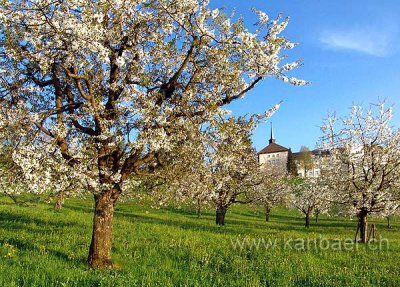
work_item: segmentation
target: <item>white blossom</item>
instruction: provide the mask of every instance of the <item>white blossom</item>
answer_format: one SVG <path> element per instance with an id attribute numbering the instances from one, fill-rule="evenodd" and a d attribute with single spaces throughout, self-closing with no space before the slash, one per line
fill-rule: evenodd
<path id="1" fill-rule="evenodd" d="M 279 18 L 253 33 L 248 32 L 241 20 L 224 15 L 221 11 L 208 9 L 208 1 L 189 0 L 185 1 L 154 0 L 145 5 L 139 1 L 81 1 L 43 1 L 4 0 L 0 10 L 0 33 L 6 37 L 2 44 L 1 70 L 6 72 L 7 83 L 1 81 L 0 86 L 7 93 L 2 99 L 0 114 L 11 108 L 15 116 L 0 120 L 1 136 L 18 135 L 22 139 L 13 154 L 13 160 L 21 169 L 32 192 L 42 193 L 49 189 L 55 191 L 68 190 L 76 196 L 88 191 L 109 204 L 114 204 L 121 195 L 137 194 L 136 184 L 144 185 L 149 176 L 164 179 L 192 171 L 185 184 L 196 192 L 193 159 L 206 156 L 205 146 L 217 138 L 226 143 L 231 136 L 217 125 L 218 119 L 227 115 L 224 106 L 242 97 L 265 77 L 273 77 L 283 80 L 286 76 L 280 66 L 282 59 L 281 51 L 290 43 L 281 33 L 289 22 Z M 214 165 L 221 165 L 221 183 L 226 186 L 231 177 L 222 175 L 228 171 L 232 174 L 239 159 L 225 154 L 217 144 L 212 146 L 220 151 L 207 155 Z M 228 130 L 244 131 L 254 128 L 257 116 L 252 116 L 248 121 L 224 124 Z M 209 166 L 205 164 L 198 168 L 198 178 L 206 177 L 198 187 L 206 190 L 210 179 Z M 241 154 L 248 150 L 248 142 L 239 136 L 232 144 Z M 259 12 L 260 22 L 269 20 L 264 13 Z M 292 84 L 300 84 L 302 80 L 291 80 Z M 244 174 L 244 168 L 238 168 L 237 173 Z M 94 208 L 105 208 L 100 204 Z"/>

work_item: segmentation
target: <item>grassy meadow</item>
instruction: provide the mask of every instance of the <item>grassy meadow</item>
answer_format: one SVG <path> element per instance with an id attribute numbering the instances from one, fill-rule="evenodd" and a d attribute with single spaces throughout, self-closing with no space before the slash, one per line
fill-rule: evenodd
<path id="1" fill-rule="evenodd" d="M 274 210 L 270 222 L 265 222 L 263 211 L 247 206 L 237 206 L 228 211 L 224 228 L 215 226 L 214 212 L 210 209 L 198 219 L 194 211 L 188 208 L 176 209 L 152 209 L 148 206 L 122 202 L 117 205 L 114 224 L 113 258 L 116 264 L 115 270 L 98 271 L 89 269 L 85 264 L 91 234 L 92 200 L 67 199 L 61 212 L 55 211 L 52 204 L 41 202 L 32 204 L 28 207 L 14 205 L 9 199 L 2 197 L 0 201 L 0 286 L 359 286 L 400 286 L 400 223 L 397 219 L 392 222 L 393 228 L 387 230 L 385 220 L 370 219 L 370 223 L 377 223 L 378 235 L 387 239 L 389 243 L 381 246 L 377 243 L 369 246 L 353 244 L 351 250 L 313 248 L 313 242 L 310 248 L 292 248 L 299 238 L 325 240 L 325 244 L 332 244 L 337 239 L 353 238 L 357 222 L 348 219 L 320 216 L 319 224 L 314 222 L 308 230 L 304 228 L 302 216 L 295 212 L 279 208 Z M 244 240 L 262 243 L 258 246 L 236 245 Z M 273 247 L 265 245 L 269 242 L 277 242 Z"/>

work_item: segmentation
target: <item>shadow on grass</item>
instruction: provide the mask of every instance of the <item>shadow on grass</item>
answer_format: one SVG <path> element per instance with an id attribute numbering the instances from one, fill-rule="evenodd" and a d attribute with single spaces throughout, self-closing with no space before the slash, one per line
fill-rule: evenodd
<path id="1" fill-rule="evenodd" d="M 7 244 L 5 243 L 10 244 L 14 246 L 18 249 L 20 250 L 27 251 L 42 253 L 46 253 L 51 256 L 55 257 L 63 261 L 67 262 L 73 266 L 82 265 L 86 265 L 86 261 L 85 258 L 79 259 L 69 257 L 68 255 L 58 250 L 50 249 L 42 249 L 39 247 L 27 241 L 23 241 L 18 239 L 13 238 L 10 238 L 6 239 L 0 239 L 0 245 Z"/>
<path id="2" fill-rule="evenodd" d="M 44 220 L 39 218 L 26 216 L 26 215 L 12 213 L 2 212 L 0 210 L 0 226 L 4 226 L 7 229 L 22 229 L 26 230 L 27 229 L 38 232 L 47 232 L 40 227 L 52 226 L 49 232 L 53 232 L 55 228 L 60 229 L 67 227 L 80 227 L 84 228 L 86 225 L 76 222 L 68 222 L 57 220 Z M 28 225 L 35 225 L 39 228 L 33 228 Z"/>
<path id="3" fill-rule="evenodd" d="M 167 208 L 163 208 L 163 210 L 167 211 L 170 213 L 176 214 L 189 216 L 196 217 L 197 217 L 197 214 L 195 210 L 193 209 L 187 208 L 183 208 L 165 207 Z M 209 213 L 208 211 L 204 211 L 203 215 L 207 215 Z"/>
<path id="4" fill-rule="evenodd" d="M 215 219 L 214 211 L 210 209 L 205 209 L 202 213 L 201 218 L 198 219 L 195 209 L 185 207 L 181 208 L 167 207 L 153 211 L 148 215 L 143 214 L 135 208 L 137 206 L 132 206 L 132 212 L 130 207 L 125 205 L 121 207 L 117 206 L 115 213 L 116 216 L 122 216 L 132 221 L 136 221 L 148 223 L 158 224 L 196 231 L 205 231 L 219 234 L 223 233 L 240 234 L 246 231 L 260 231 L 267 230 L 271 231 L 275 230 L 285 232 L 285 231 L 314 232 L 326 232 L 326 228 L 348 228 L 353 229 L 355 223 L 334 218 L 320 218 L 318 223 L 311 222 L 311 228 L 307 230 L 304 226 L 304 220 L 303 215 L 294 213 L 276 214 L 271 214 L 270 222 L 265 222 L 263 211 L 255 212 L 254 210 L 242 211 L 234 209 L 226 214 L 226 224 L 224 228 L 214 225 Z M 93 212 L 93 206 L 83 206 L 72 204 L 67 204 L 63 207 L 71 210 L 89 213 Z"/>
<path id="5" fill-rule="evenodd" d="M 11 231 L 12 234 L 16 233 L 20 230 L 26 231 L 35 238 L 38 240 L 32 240 L 32 237 L 28 237 L 24 240 L 14 236 L 6 238 L 0 238 L 0 245 L 7 243 L 12 245 L 21 250 L 31 251 L 41 253 L 45 252 L 47 254 L 69 263 L 75 267 L 77 264 L 86 265 L 86 258 L 78 259 L 69 257 L 66 253 L 56 249 L 48 248 L 44 234 L 60 231 L 59 240 L 64 240 L 61 232 L 67 229 L 75 228 L 80 229 L 87 228 L 86 225 L 76 222 L 67 222 L 55 219 L 53 220 L 46 220 L 35 217 L 30 217 L 25 215 L 5 212 L 0 212 L 0 227 L 5 231 Z M 43 249 L 39 246 L 44 245 Z"/>
<path id="6" fill-rule="evenodd" d="M 63 207 L 63 209 L 67 209 L 75 211 L 79 211 L 80 212 L 93 214 L 94 210 L 93 206 L 86 205 L 82 206 L 73 204 L 64 204 Z"/>
<path id="7" fill-rule="evenodd" d="M 194 222 L 189 218 L 185 218 L 182 220 L 163 219 L 158 217 L 158 215 L 164 215 L 162 214 L 150 215 L 146 215 L 129 213 L 122 211 L 115 211 L 115 214 L 119 217 L 123 217 L 132 221 L 135 222 L 135 221 L 143 223 L 157 224 L 185 229 L 188 229 L 196 231 L 205 231 L 217 233 L 224 233 L 226 229 L 222 228 L 218 228 L 218 226 L 214 226 L 210 223 L 211 224 L 205 224 L 205 217 L 199 219 L 199 223 Z"/>
<path id="8" fill-rule="evenodd" d="M 289 220 L 285 222 L 275 220 L 268 222 L 263 221 L 262 218 L 256 218 L 248 219 L 236 218 L 227 213 L 225 225 L 223 227 L 215 225 L 215 219 L 212 215 L 208 215 L 199 219 L 183 217 L 181 220 L 177 220 L 160 218 L 160 216 L 165 216 L 165 214 L 158 213 L 154 215 L 135 214 L 122 211 L 117 211 L 115 212 L 118 217 L 123 217 L 131 221 L 159 225 L 169 226 L 187 230 L 209 232 L 215 234 L 220 234 L 243 235 L 243 233 L 253 233 L 258 234 L 263 233 L 263 230 L 271 233 L 297 231 L 306 233 L 311 232 L 317 232 L 317 226 L 307 229 L 304 227 L 303 220 L 288 216 Z M 296 225 L 292 224 L 296 221 Z"/>
<path id="9" fill-rule="evenodd" d="M 152 215 L 128 214 L 123 212 L 119 214 L 128 217 L 133 218 L 138 221 L 177 227 L 177 228 L 195 230 L 205 231 L 218 234 L 229 234 L 234 235 L 251 233 L 257 236 L 268 235 L 290 232 L 299 232 L 299 234 L 318 233 L 316 234 L 336 235 L 338 231 L 340 233 L 352 235 L 357 223 L 353 221 L 349 221 L 343 218 L 327 218 L 323 217 L 319 219 L 318 223 L 312 222 L 310 228 L 305 228 L 305 218 L 300 214 L 291 213 L 281 214 L 272 214 L 270 220 L 266 222 L 262 213 L 257 214 L 253 212 L 246 212 L 238 213 L 234 210 L 233 212 L 228 212 L 226 216 L 225 226 L 223 228 L 214 225 L 215 219 L 214 214 L 210 213 L 198 220 L 194 216 L 188 217 L 182 217 L 181 220 L 173 220 L 173 215 L 169 218 L 159 218 L 166 215 L 162 213 L 157 213 Z"/>
<path id="10" fill-rule="evenodd" d="M 204 216 L 199 219 L 193 218 L 181 218 L 181 220 L 173 220 L 172 217 L 168 219 L 161 218 L 156 215 L 155 216 L 151 215 L 132 214 L 121 212 L 116 212 L 118 215 L 137 222 L 153 224 L 158 225 L 168 226 L 178 228 L 186 230 L 207 232 L 215 234 L 232 234 L 234 235 L 243 234 L 243 231 L 247 229 L 244 223 L 238 225 L 233 219 L 226 219 L 226 226 L 219 226 L 215 225 L 215 218 L 211 216 Z"/>

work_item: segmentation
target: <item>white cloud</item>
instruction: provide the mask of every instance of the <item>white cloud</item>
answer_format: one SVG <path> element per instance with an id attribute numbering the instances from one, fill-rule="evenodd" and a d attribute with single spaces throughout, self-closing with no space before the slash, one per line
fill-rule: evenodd
<path id="1" fill-rule="evenodd" d="M 321 35 L 320 42 L 329 48 L 337 49 L 350 50 L 359 52 L 375 56 L 382 57 L 389 56 L 391 53 L 393 31 L 389 31 L 392 29 L 378 29 L 371 27 L 357 27 L 343 30 L 325 30 Z"/>

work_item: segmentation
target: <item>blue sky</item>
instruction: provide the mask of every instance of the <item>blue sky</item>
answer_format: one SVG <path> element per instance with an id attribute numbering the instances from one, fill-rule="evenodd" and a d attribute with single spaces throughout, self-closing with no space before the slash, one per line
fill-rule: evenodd
<path id="1" fill-rule="evenodd" d="M 284 16 L 291 16 L 291 21 L 282 35 L 299 44 L 296 48 L 288 53 L 290 60 L 302 59 L 305 64 L 289 75 L 311 81 L 311 85 L 304 87 L 294 87 L 274 79 L 267 79 L 250 92 L 245 99 L 234 103 L 230 107 L 234 114 L 261 113 L 279 101 L 284 100 L 279 111 L 271 118 L 278 143 L 297 152 L 303 144 L 313 149 L 321 134 L 319 127 L 329 111 L 342 116 L 348 114 L 349 108 L 353 103 L 367 105 L 386 98 L 387 104 L 394 105 L 394 114 L 393 125 L 400 128 L 400 2 L 396 0 L 271 0 L 211 0 L 210 7 L 225 8 L 227 12 L 235 9 L 237 15 L 242 15 L 248 27 L 257 21 L 250 8 L 254 7 L 265 12 L 272 18 L 280 13 Z M 254 147 L 258 150 L 265 146 L 269 138 L 270 123 L 264 123 L 258 127 L 253 136 Z"/>

